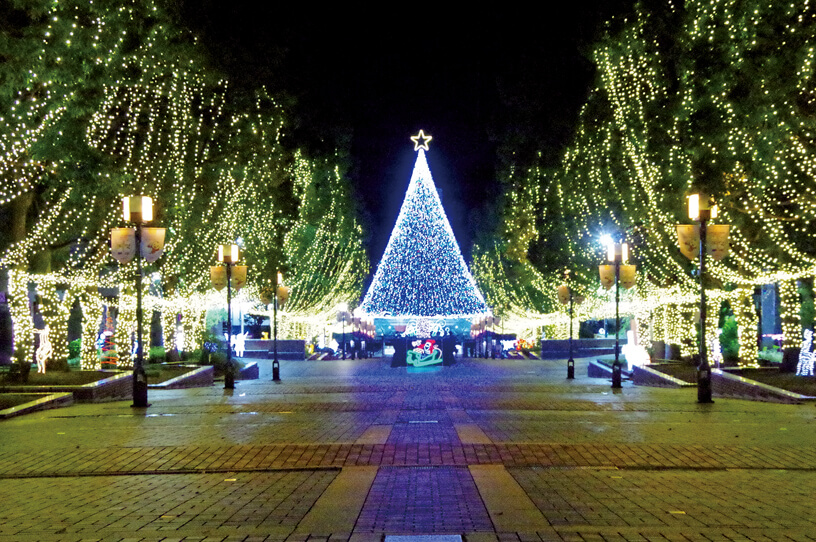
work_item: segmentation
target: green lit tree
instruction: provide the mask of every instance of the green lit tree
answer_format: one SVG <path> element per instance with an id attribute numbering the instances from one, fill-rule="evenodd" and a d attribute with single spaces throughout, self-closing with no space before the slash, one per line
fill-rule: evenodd
<path id="1" fill-rule="evenodd" d="M 78 301 L 83 309 L 82 365 L 96 366 L 95 337 L 105 301 L 97 288 L 119 288 L 117 342 L 125 351 L 134 320 L 131 266 L 117 266 L 107 253 L 110 228 L 120 225 L 120 199 L 123 195 L 148 194 L 157 202 L 157 224 L 168 227 L 164 256 L 146 271 L 160 274 L 160 284 L 151 286 L 145 309 L 162 311 L 166 341 L 173 341 L 176 314 L 182 314 L 188 351 L 198 346 L 210 289 L 208 271 L 217 244 L 242 239 L 255 293 L 270 271 L 300 253 L 296 241 L 282 251 L 284 235 L 297 222 L 302 201 L 292 174 L 301 160 L 296 151 L 285 149 L 280 143 L 286 120 L 285 110 L 263 87 L 234 89 L 222 74 L 210 67 L 194 36 L 174 22 L 170 3 L 148 0 L 116 6 L 71 2 L 39 2 L 34 0 L 6 8 L 14 27 L 0 40 L 0 55 L 9 61 L 0 68 L 0 113 L 6 122 L 0 129 L 0 192 L 5 215 L 11 219 L 10 235 L 2 241 L 0 259 L 9 272 L 9 290 L 17 356 L 28 360 L 32 346 L 32 325 L 26 297 L 29 283 L 34 283 L 45 300 L 60 306 L 47 312 L 56 355 L 64 355 L 68 308 Z M 346 228 L 337 232 L 343 242 L 361 254 L 360 229 Z M 341 280 L 351 296 L 360 278 Z M 312 269 L 298 266 L 298 280 L 306 280 Z M 364 266 L 348 270 L 348 275 L 365 273 Z M 324 254 L 330 264 L 344 254 Z M 345 189 L 338 181 L 335 194 Z M 318 301 L 310 308 L 324 310 Z"/>
<path id="2" fill-rule="evenodd" d="M 555 224 L 560 228 L 574 266 L 592 271 L 603 260 L 602 233 L 623 236 L 632 244 L 639 268 L 637 292 L 632 294 L 632 310 L 650 318 L 665 338 L 693 345 L 693 309 L 699 286 L 690 272 L 695 265 L 679 254 L 674 225 L 687 222 L 684 195 L 694 189 L 705 189 L 716 197 L 722 211 L 718 221 L 732 224 L 732 251 L 728 259 L 710 265 L 711 304 L 729 300 L 741 331 L 741 344 L 750 358 L 756 320 L 750 299 L 755 285 L 778 281 L 786 319 L 783 323 L 787 346 L 799 343 L 798 302 L 794 279 L 812 277 L 816 271 L 813 239 L 816 209 L 812 202 L 816 181 L 816 134 L 814 61 L 816 48 L 816 15 L 803 3 L 734 2 L 719 0 L 685 2 L 637 1 L 632 14 L 609 21 L 605 35 L 592 50 L 597 70 L 596 84 L 583 107 L 573 141 L 567 149 L 553 181 L 542 183 L 548 194 L 557 193 Z M 603 312 L 603 295 L 598 295 L 584 310 Z M 547 238 L 548 226 L 539 228 L 539 239 Z M 685 319 L 688 325 L 675 326 L 677 318 Z M 535 262 L 533 243 L 527 259 Z M 547 281 L 551 285 L 557 278 L 549 271 Z M 708 315 L 719 314 L 714 305 Z"/>

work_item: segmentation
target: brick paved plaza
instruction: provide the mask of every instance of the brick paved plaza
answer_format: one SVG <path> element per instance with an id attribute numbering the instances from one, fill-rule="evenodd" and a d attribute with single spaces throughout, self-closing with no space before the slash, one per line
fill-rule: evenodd
<path id="1" fill-rule="evenodd" d="M 394 369 L 382 360 L 282 363 L 282 383 L 272 383 L 266 366 L 259 381 L 241 381 L 232 393 L 219 387 L 150 392 L 150 409 L 132 410 L 127 402 L 77 405 L 0 422 L 0 541 L 182 540 L 195 541 L 327 540 L 380 541 L 384 535 L 455 534 L 470 542 L 558 540 L 571 541 L 741 541 L 816 540 L 816 411 L 814 404 L 786 405 L 719 399 L 712 405 L 697 405 L 695 389 L 673 390 L 630 386 L 615 394 L 606 380 L 586 378 L 586 364 L 578 361 L 575 381 L 567 381 L 564 361 L 464 360 L 452 368 Z"/>

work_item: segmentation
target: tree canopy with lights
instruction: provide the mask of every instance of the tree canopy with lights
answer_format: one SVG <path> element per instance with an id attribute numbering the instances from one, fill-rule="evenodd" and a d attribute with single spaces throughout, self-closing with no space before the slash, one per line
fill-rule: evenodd
<path id="1" fill-rule="evenodd" d="M 113 5 L 65 0 L 57 2 L 33 1 L 6 10 L 15 24 L 0 43 L 0 189 L 1 211 L 11 226 L 0 241 L 0 263 L 8 272 L 8 298 L 14 329 L 16 358 L 31 359 L 34 325 L 28 301 L 33 288 L 40 297 L 40 311 L 50 328 L 56 356 L 66 356 L 67 315 L 76 302 L 82 306 L 82 365 L 97 366 L 95 341 L 104 305 L 118 306 L 117 343 L 128 344 L 136 316 L 132 288 L 135 264 L 119 265 L 108 254 L 109 229 L 120 225 L 122 195 L 149 194 L 157 204 L 157 224 L 167 227 L 167 241 L 162 259 L 148 268 L 146 310 L 161 312 L 166 344 L 172 344 L 177 316 L 181 315 L 189 351 L 200 345 L 205 307 L 213 301 L 208 272 L 217 244 L 241 239 L 249 267 L 250 297 L 271 286 L 275 271 L 285 267 L 292 294 L 289 315 L 299 319 L 302 333 L 310 315 L 327 314 L 337 301 L 358 295 L 367 269 L 360 226 L 356 223 L 339 156 L 308 158 L 281 145 L 286 133 L 286 111 L 264 88 L 236 90 L 221 74 L 209 67 L 195 37 L 175 24 L 166 3 L 149 0 Z"/>
<path id="2" fill-rule="evenodd" d="M 542 275 L 535 288 L 550 299 L 546 306 L 551 322 L 564 319 L 555 312 L 554 291 L 565 268 L 572 268 L 577 287 L 593 295 L 583 310 L 585 316 L 604 314 L 606 304 L 595 273 L 604 256 L 598 239 L 605 233 L 630 241 L 638 267 L 638 287 L 626 297 L 626 311 L 651 324 L 653 338 L 681 344 L 690 353 L 699 284 L 691 272 L 695 265 L 678 253 L 675 224 L 688 223 L 685 194 L 701 188 L 716 197 L 721 213 L 716 222 L 732 224 L 730 257 L 710 265 L 710 317 L 716 318 L 720 302 L 728 301 L 739 324 L 741 345 L 748 357 L 756 344 L 756 314 L 752 295 L 759 284 L 779 284 L 785 345 L 799 344 L 797 280 L 812 278 L 816 272 L 814 243 L 816 171 L 816 74 L 816 15 L 806 2 L 776 3 L 690 0 L 681 5 L 671 2 L 637 2 L 632 16 L 609 21 L 604 39 L 593 49 L 598 82 L 581 111 L 578 132 L 554 175 L 545 175 L 532 168 L 512 185 L 508 205 L 528 207 L 507 225 L 500 256 L 473 267 L 479 281 L 499 284 L 485 294 L 498 306 L 517 295 L 512 273 L 529 265 L 523 253 L 532 247 L 552 263 L 536 268 Z M 529 228 L 529 215 L 554 211 L 558 218 Z M 526 314 L 508 301 L 509 308 L 523 318 Z M 491 251 L 482 246 L 475 259 Z M 715 334 L 717 325 L 706 326 Z"/>

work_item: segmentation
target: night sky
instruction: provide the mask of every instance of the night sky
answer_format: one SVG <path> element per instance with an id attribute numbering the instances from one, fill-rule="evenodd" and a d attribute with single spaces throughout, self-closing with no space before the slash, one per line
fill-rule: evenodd
<path id="1" fill-rule="evenodd" d="M 623 12 L 625 3 L 595 1 L 564 3 L 557 13 L 474 13 L 446 15 L 438 4 L 391 3 L 371 10 L 320 12 L 278 7 L 259 8 L 243 2 L 187 1 L 182 12 L 183 19 L 201 38 L 216 65 L 227 71 L 238 86 L 263 83 L 286 96 L 287 110 L 295 121 L 289 135 L 291 144 L 318 152 L 335 148 L 338 142 L 350 142 L 351 156 L 349 175 L 368 237 L 367 245 L 373 266 L 380 260 L 412 172 L 415 153 L 409 137 L 422 129 L 433 137 L 427 159 L 455 234 L 467 259 L 473 238 L 493 226 L 502 189 L 495 176 L 512 148 L 520 164 L 536 151 L 543 151 L 547 163 L 555 164 L 575 127 L 578 111 L 595 76 L 587 55 L 605 19 Z"/>

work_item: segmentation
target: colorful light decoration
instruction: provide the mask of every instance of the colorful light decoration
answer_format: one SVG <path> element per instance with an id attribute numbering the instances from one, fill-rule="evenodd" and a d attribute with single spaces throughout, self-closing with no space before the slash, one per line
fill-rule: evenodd
<path id="1" fill-rule="evenodd" d="M 816 356 L 811 349 L 812 347 L 813 331 L 807 328 L 804 332 L 803 341 L 800 350 L 799 358 L 796 370 L 796 376 L 814 376 L 814 359 Z"/>
<path id="2" fill-rule="evenodd" d="M 407 351 L 406 356 L 408 364 L 417 367 L 421 367 L 443 363 L 443 355 L 442 348 L 438 345 L 434 339 L 421 339 L 412 342 L 413 348 Z"/>

